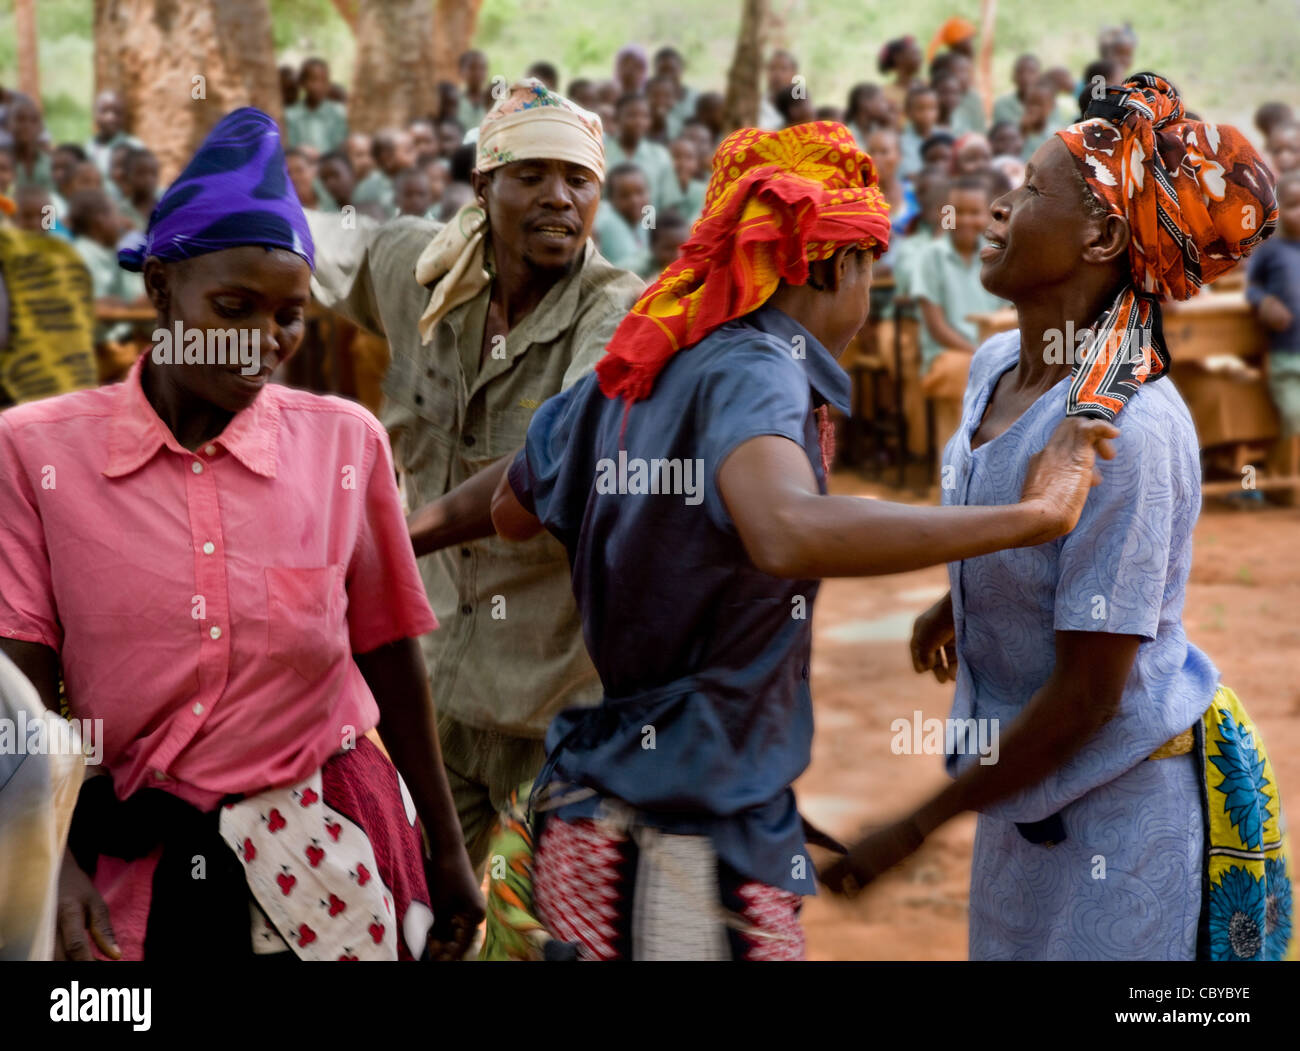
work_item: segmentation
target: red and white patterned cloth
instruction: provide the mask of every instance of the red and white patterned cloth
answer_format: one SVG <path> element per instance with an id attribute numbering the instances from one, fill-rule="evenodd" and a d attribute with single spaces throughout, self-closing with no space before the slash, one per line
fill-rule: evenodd
<path id="1" fill-rule="evenodd" d="M 254 951 L 260 954 L 290 950 L 303 960 L 388 960 L 420 958 L 433 920 L 424 874 L 422 844 L 413 803 L 397 772 L 374 744 L 364 737 L 356 747 L 332 757 L 324 767 L 296 786 L 268 791 L 224 807 L 220 816 L 220 835 L 241 860 L 256 906 L 252 908 Z"/>
<path id="2" fill-rule="evenodd" d="M 535 914 L 555 939 L 577 944 L 581 960 L 612 960 L 636 957 L 631 933 L 638 850 L 633 840 L 612 826 L 587 819 L 570 822 L 553 817 L 545 824 L 532 865 Z M 805 959 L 805 940 L 799 920 L 800 895 L 763 883 L 734 878 L 724 866 L 720 868 L 717 900 L 706 903 L 692 902 L 689 911 L 698 917 L 702 908 L 731 918 L 733 958 L 758 961 L 796 961 Z"/>

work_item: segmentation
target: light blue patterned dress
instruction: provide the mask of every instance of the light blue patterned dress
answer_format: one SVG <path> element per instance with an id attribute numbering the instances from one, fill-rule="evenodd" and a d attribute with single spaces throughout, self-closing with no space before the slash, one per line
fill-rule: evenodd
<path id="1" fill-rule="evenodd" d="M 969 948 L 970 959 L 1194 959 L 1201 902 L 1203 827 L 1196 753 L 1150 761 L 1145 757 L 1199 720 L 1214 696 L 1219 674 L 1208 658 L 1187 641 L 1181 621 L 1194 527 L 1201 501 L 1198 445 L 1192 419 L 1174 386 L 1165 379 L 1141 388 L 1118 417 L 1117 458 L 1099 462 L 1104 482 L 1091 492 L 1077 528 L 1066 537 L 1036 547 L 1009 550 L 949 565 L 960 667 L 952 717 L 996 719 L 1004 733 L 1055 669 L 1055 631 L 1098 631 L 1143 637 L 1116 717 L 1063 767 L 1044 780 L 979 814 L 972 867 Z M 970 444 L 997 380 L 1018 360 L 1019 334 L 1011 331 L 990 338 L 973 356 L 961 427 L 946 448 L 944 504 L 999 505 L 1018 501 L 1029 457 L 1043 447 L 1064 414 L 1068 378 L 1041 397 L 1006 432 L 972 452 Z M 1016 824 L 1042 822 L 1059 812 L 1066 838 L 1052 846 L 1028 842 Z M 956 773 L 975 757 L 949 755 L 949 772 Z"/>

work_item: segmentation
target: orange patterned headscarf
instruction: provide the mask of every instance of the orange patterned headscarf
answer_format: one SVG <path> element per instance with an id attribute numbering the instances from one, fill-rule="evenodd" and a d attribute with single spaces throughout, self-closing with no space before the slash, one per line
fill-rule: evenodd
<path id="1" fill-rule="evenodd" d="M 1065 142 L 1090 189 L 1111 212 L 1129 220 L 1132 280 L 1092 328 L 1076 364 L 1067 403 L 1067 414 L 1113 419 L 1142 382 L 1164 376 L 1171 362 L 1163 339 L 1159 303 L 1162 298 L 1189 299 L 1205 284 L 1231 268 L 1274 232 L 1278 216 L 1273 177 L 1255 150 L 1236 128 L 1187 118 L 1176 89 L 1156 73 L 1141 73 L 1108 90 L 1104 99 L 1092 101 L 1083 121 L 1055 133 Z"/>
<path id="2" fill-rule="evenodd" d="M 889 234 L 888 205 L 878 187 L 872 161 L 842 124 L 816 121 L 771 133 L 750 128 L 736 131 L 718 147 L 702 213 L 678 257 L 644 293 L 618 327 L 596 369 L 602 391 L 610 398 L 623 397 L 629 403 L 648 397 L 659 372 L 676 352 L 700 341 L 717 327 L 759 308 L 782 283 L 804 284 L 811 262 L 827 258 L 846 244 L 872 250 L 877 257 L 887 247 Z"/>

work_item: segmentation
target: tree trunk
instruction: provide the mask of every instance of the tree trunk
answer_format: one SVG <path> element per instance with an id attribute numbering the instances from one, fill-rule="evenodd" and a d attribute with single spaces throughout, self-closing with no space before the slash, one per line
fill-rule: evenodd
<path id="1" fill-rule="evenodd" d="M 437 110 L 436 80 L 429 74 L 434 62 L 434 14 L 432 0 L 361 0 L 356 31 L 356 56 L 348 114 L 350 126 L 372 131 L 428 117 Z"/>
<path id="2" fill-rule="evenodd" d="M 436 30 L 434 42 L 434 64 L 432 77 L 435 84 L 444 80 L 458 82 L 458 60 L 460 55 L 471 47 L 483 0 L 436 0 Z"/>
<path id="3" fill-rule="evenodd" d="M 728 130 L 756 126 L 758 122 L 763 78 L 763 48 L 770 10 L 768 0 L 742 0 L 743 4 L 741 22 L 732 63 L 728 75 L 725 105 L 725 117 Z"/>
<path id="4" fill-rule="evenodd" d="M 41 98 L 38 57 L 38 37 L 35 6 L 35 0 L 15 0 L 14 13 L 18 71 L 18 90 L 38 102 Z"/>
<path id="5" fill-rule="evenodd" d="M 223 115 L 241 106 L 254 105 L 279 120 L 282 114 L 268 0 L 95 0 L 94 14 L 96 91 L 115 90 L 123 100 L 126 128 L 141 139 L 158 155 L 163 181 L 175 178 L 207 133 Z"/>

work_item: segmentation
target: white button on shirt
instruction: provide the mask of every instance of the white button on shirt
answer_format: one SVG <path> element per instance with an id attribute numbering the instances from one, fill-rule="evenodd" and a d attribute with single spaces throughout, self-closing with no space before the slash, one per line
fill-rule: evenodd
<path id="1" fill-rule="evenodd" d="M 215 640 L 219 639 L 222 633 L 220 627 L 215 625 L 210 628 L 210 637 Z"/>
<path id="2" fill-rule="evenodd" d="M 215 545 L 210 541 L 204 543 L 202 549 L 204 554 L 210 555 L 214 553 L 215 549 Z"/>
<path id="3" fill-rule="evenodd" d="M 198 461 L 194 461 L 192 464 L 192 469 L 193 473 L 197 474 L 201 474 L 204 470 L 202 463 Z"/>
<path id="4" fill-rule="evenodd" d="M 217 451 L 215 445 L 210 444 L 205 447 L 204 451 L 206 455 L 210 457 L 215 455 Z"/>
<path id="5" fill-rule="evenodd" d="M 197 715 L 201 715 L 204 710 L 204 705 L 200 702 L 195 702 L 192 708 L 193 713 L 197 716 Z"/>

